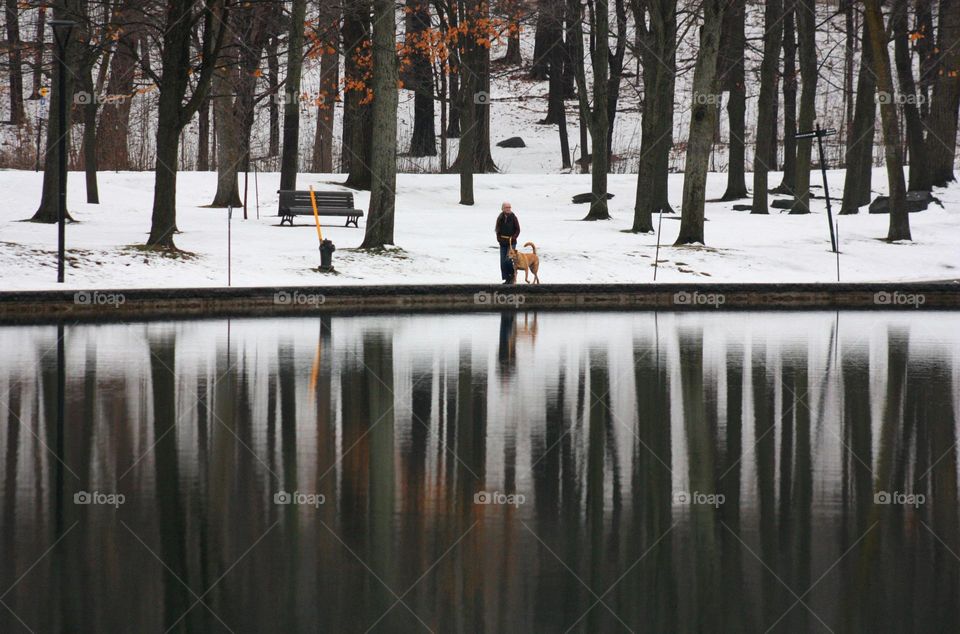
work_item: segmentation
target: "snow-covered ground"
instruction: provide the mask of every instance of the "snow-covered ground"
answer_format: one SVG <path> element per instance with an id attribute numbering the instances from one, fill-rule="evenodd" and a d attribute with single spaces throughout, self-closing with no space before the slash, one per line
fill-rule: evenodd
<path id="1" fill-rule="evenodd" d="M 249 220 L 236 210 L 232 227 L 232 280 L 234 286 L 293 285 L 485 283 L 499 281 L 498 253 L 494 240 L 494 223 L 501 201 L 510 200 L 522 224 L 521 242 L 534 241 L 542 260 L 540 276 L 543 283 L 619 283 L 652 282 L 657 236 L 626 233 L 632 223 L 636 175 L 611 175 L 611 222 L 580 222 L 588 207 L 571 203 L 571 195 L 589 190 L 589 175 L 500 174 L 476 176 L 476 207 L 458 206 L 459 183 L 456 175 L 399 175 L 394 249 L 383 255 L 358 251 L 367 219 L 361 220 L 359 229 L 341 227 L 340 219 L 326 218 L 323 233 L 338 246 L 333 260 L 340 275 L 320 275 L 317 236 L 311 217 L 299 217 L 295 227 L 280 227 L 276 215 L 278 174 L 259 175 L 260 219 L 254 207 L 255 184 L 251 178 Z M 177 245 L 193 257 L 172 258 L 139 249 L 149 230 L 153 183 L 151 173 L 105 173 L 100 175 L 101 205 L 85 205 L 81 174 L 71 173 L 69 209 L 78 222 L 67 226 L 68 265 L 65 286 L 56 284 L 56 226 L 21 221 L 32 216 L 39 198 L 40 173 L 0 170 L 0 188 L 6 195 L 0 209 L 0 290 L 68 288 L 112 288 L 222 286 L 227 284 L 227 210 L 204 208 L 215 192 L 215 174 L 190 172 L 179 174 Z M 831 252 L 824 200 L 817 199 L 810 215 L 793 216 L 775 211 L 766 217 L 731 210 L 732 203 L 707 203 L 706 247 L 671 247 L 679 229 L 678 215 L 663 216 L 658 282 L 835 282 L 837 261 Z M 913 242 L 886 244 L 887 215 L 838 216 L 841 281 L 943 280 L 960 278 L 960 185 L 935 192 L 944 204 L 910 216 Z M 344 176 L 301 174 L 298 188 L 333 189 Z M 707 197 L 719 197 L 725 188 L 726 174 L 710 174 Z M 671 175 L 671 203 L 679 210 L 683 174 Z M 831 172 L 831 192 L 842 192 L 843 171 Z M 874 174 L 875 189 L 886 188 L 883 169 Z M 358 208 L 367 209 L 368 193 L 355 193 Z"/>

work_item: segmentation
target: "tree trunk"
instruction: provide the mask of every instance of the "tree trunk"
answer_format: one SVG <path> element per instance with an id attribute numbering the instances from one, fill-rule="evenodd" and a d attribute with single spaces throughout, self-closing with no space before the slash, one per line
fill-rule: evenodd
<path id="1" fill-rule="evenodd" d="M 287 55 L 287 72 L 284 87 L 284 98 L 283 141 L 281 161 L 280 190 L 296 190 L 297 176 L 299 168 L 299 156 L 300 110 L 299 99 L 301 83 L 306 6 L 307 0 L 292 0 Z"/>
<path id="2" fill-rule="evenodd" d="M 372 152 L 372 185 L 364 239 L 360 248 L 367 249 L 379 248 L 394 244 L 394 222 L 396 195 L 396 146 L 398 95 L 397 91 L 398 77 L 396 50 L 396 31 L 393 0 L 374 0 L 373 53 L 373 91 L 374 97 L 372 111 L 374 142 Z"/>
<path id="3" fill-rule="evenodd" d="M 681 223 L 679 234 L 674 246 L 699 243 L 704 244 L 704 210 L 708 165 L 717 115 L 717 99 L 697 97 L 717 97 L 717 61 L 720 44 L 720 31 L 725 7 L 722 0 L 705 0 L 703 4 L 704 20 L 700 33 L 700 43 L 693 78 L 693 103 L 685 166 Z"/>
<path id="4" fill-rule="evenodd" d="M 99 204 L 99 197 L 97 177 L 98 166 L 97 159 L 97 137 L 96 128 L 98 104 L 98 98 L 92 98 L 82 106 L 83 120 L 84 124 L 82 142 L 82 151 L 84 162 L 86 196 L 88 204 Z M 84 69 L 83 78 L 84 87 L 90 95 L 99 95 L 93 84 L 92 77 L 92 63 Z"/>
<path id="5" fill-rule="evenodd" d="M 226 30 L 222 26 L 229 17 L 222 3 L 214 1 L 204 7 L 205 17 L 200 38 L 202 63 L 198 72 L 190 66 L 192 25 L 189 19 L 195 5 L 189 0 L 168 0 L 169 7 L 163 37 L 157 118 L 155 184 L 150 233 L 146 245 L 153 248 L 176 249 L 173 237 L 177 230 L 176 215 L 176 184 L 178 152 L 180 134 L 208 95 L 212 76 Z M 195 83 L 192 95 L 183 103 L 192 76 Z"/>
<path id="6" fill-rule="evenodd" d="M 675 82 L 677 22 L 676 15 L 676 0 L 651 0 L 646 4 L 649 15 L 649 30 L 642 35 L 643 41 L 640 52 L 642 62 L 644 85 L 643 116 L 641 121 L 642 135 L 637 187 L 632 231 L 645 233 L 654 231 L 652 217 L 655 213 L 672 213 L 668 198 L 669 155 L 672 143 L 674 108 L 673 102 Z M 634 17 L 637 24 L 643 23 L 643 17 L 636 2 L 634 4 Z"/>
<path id="7" fill-rule="evenodd" d="M 555 47 L 551 50 L 549 71 L 550 87 L 549 93 L 551 101 L 550 108 L 556 112 L 556 122 L 558 128 L 561 151 L 562 169 L 571 169 L 569 142 L 566 123 L 566 115 L 562 92 L 563 54 L 561 47 Z"/>
<path id="8" fill-rule="evenodd" d="M 214 198 L 209 207 L 215 208 L 238 207 L 242 205 L 238 184 L 238 169 L 242 159 L 241 134 L 241 126 L 235 115 L 231 87 L 237 82 L 236 61 L 232 60 L 228 63 L 220 63 L 226 67 L 218 69 L 213 78 L 211 100 L 213 104 L 213 113 L 216 124 L 217 164 L 217 188 Z"/>
<path id="9" fill-rule="evenodd" d="M 209 166 L 210 162 L 209 157 L 210 121 L 210 100 L 205 99 L 198 112 L 198 137 L 197 170 L 202 172 L 209 171 Z"/>
<path id="10" fill-rule="evenodd" d="M 34 51 L 34 57 L 32 65 L 32 84 L 31 99 L 40 99 L 39 92 L 42 86 L 43 68 L 43 53 L 45 49 L 46 13 L 46 8 L 42 3 L 38 9 L 38 14 L 36 26 L 36 33 Z"/>
<path id="11" fill-rule="evenodd" d="M 348 174 L 345 185 L 357 189 L 370 189 L 372 177 L 370 170 L 370 153 L 372 141 L 372 126 L 370 120 L 370 104 L 365 102 L 365 92 L 355 88 L 359 84 L 364 85 L 365 69 L 358 66 L 357 59 L 369 52 L 370 25 L 367 0 L 345 6 L 342 33 L 344 45 L 344 73 L 345 79 L 342 154 L 341 158 L 342 170 Z"/>
<path id="12" fill-rule="evenodd" d="M 627 18 L 624 0 L 615 0 L 615 9 L 617 29 L 617 35 L 615 52 L 609 55 L 609 75 L 607 92 L 608 96 L 608 127 L 607 136 L 608 172 L 612 154 L 613 133 L 615 126 L 616 113 L 619 100 L 620 87 L 627 40 Z"/>
<path id="13" fill-rule="evenodd" d="M 330 173 L 334 171 L 333 160 L 334 115 L 338 92 L 339 82 L 339 53 L 338 38 L 333 37 L 332 42 L 328 43 L 333 52 L 329 49 L 322 55 L 320 67 L 320 95 L 317 101 L 317 124 L 312 163 L 314 172 L 325 173 Z"/>
<path id="14" fill-rule="evenodd" d="M 909 149 L 909 190 L 929 190 L 929 175 L 926 165 L 923 124 L 921 119 L 910 51 L 907 16 L 908 12 L 907 0 L 896 0 L 890 18 L 895 40 L 895 60 L 901 97 L 903 97 L 903 110 L 906 127 L 907 142 Z"/>
<path id="15" fill-rule="evenodd" d="M 279 105 L 276 95 L 279 91 L 279 78 L 278 37 L 272 37 L 267 46 L 267 75 L 268 85 L 271 97 L 268 107 L 269 121 L 269 148 L 268 153 L 271 157 L 280 155 L 280 128 Z M 321 83 L 326 76 L 323 70 L 324 65 L 321 59 Z M 333 38 L 335 42 L 338 38 Z"/>
<path id="16" fill-rule="evenodd" d="M 905 204 L 906 191 L 902 164 L 901 141 L 896 102 L 891 98 L 881 100 L 880 105 L 887 171 L 889 184 L 889 227 L 887 241 L 911 240 L 908 214 Z M 873 67 L 880 94 L 890 96 L 894 95 L 894 90 L 880 0 L 864 0 L 866 26 L 869 30 L 873 56 Z"/>
<path id="17" fill-rule="evenodd" d="M 47 121 L 46 142 L 46 151 L 44 155 L 44 169 L 40 205 L 30 221 L 45 223 L 57 223 L 59 219 L 59 158 L 60 147 L 59 118 L 57 105 L 60 98 L 59 89 L 59 64 L 54 62 Z M 67 42 L 64 59 L 67 66 L 65 76 L 65 93 L 64 97 L 67 101 L 65 130 L 67 134 L 64 140 L 65 150 L 69 158 L 69 146 L 72 110 L 70 106 L 75 90 L 75 80 L 78 75 L 82 53 L 78 30 L 75 26 L 71 37 Z M 54 19 L 65 19 L 67 15 L 77 16 L 76 9 L 72 7 L 69 12 L 65 11 L 62 5 L 56 5 L 54 9 Z M 66 218 L 72 220 L 68 211 Z M 64 190 L 68 183 L 63 183 Z"/>
<path id="18" fill-rule="evenodd" d="M 582 55 L 575 60 L 576 70 L 577 91 L 583 116 L 589 119 L 589 129 L 593 150 L 591 157 L 592 197 L 590 209 L 584 220 L 604 220 L 610 218 L 607 201 L 607 187 L 609 160 L 608 139 L 609 61 L 610 53 L 608 48 L 609 28 L 609 18 L 606 2 L 598 2 L 588 21 L 593 35 L 590 55 L 593 74 L 593 105 L 592 110 L 587 101 L 586 75 Z"/>
<path id="19" fill-rule="evenodd" d="M 847 141 L 845 182 L 840 215 L 858 214 L 859 207 L 870 203 L 872 176 L 872 159 L 876 117 L 876 80 L 872 69 L 872 48 L 868 30 L 863 28 L 860 69 L 858 80 L 855 110 L 851 134 Z"/>
<path id="20" fill-rule="evenodd" d="M 800 70 L 803 83 L 800 104 L 798 126 L 802 132 L 813 130 L 816 115 L 815 110 L 818 73 L 817 65 L 815 0 L 797 0 L 796 9 L 797 32 L 799 43 Z M 794 193 L 795 201 L 790 214 L 809 214 L 811 158 L 813 139 L 807 138 L 797 141 L 797 155 Z"/>
<path id="21" fill-rule="evenodd" d="M 763 54 L 760 71 L 760 85 L 754 165 L 753 194 L 751 214 L 768 214 L 769 171 L 777 166 L 768 162 L 772 156 L 775 162 L 777 139 L 776 103 L 777 99 L 776 81 L 779 68 L 779 55 L 782 42 L 782 28 L 780 24 L 782 17 L 783 5 L 781 0 L 767 0 L 765 7 L 765 14 Z"/>
<path id="22" fill-rule="evenodd" d="M 797 131 L 796 110 L 797 106 L 796 29 L 795 14 L 797 0 L 786 0 L 785 7 L 783 47 L 784 54 L 783 81 L 784 120 L 783 139 L 784 156 L 783 165 L 783 177 L 781 183 L 774 191 L 778 193 L 793 195 L 795 187 L 796 167 L 796 153 L 797 143 L 795 138 Z"/>
<path id="23" fill-rule="evenodd" d="M 507 14 L 508 30 L 508 41 L 507 50 L 503 58 L 497 61 L 502 64 L 509 66 L 518 66 L 522 63 L 520 34 L 522 14 L 521 5 L 514 0 L 504 3 Z"/>
<path id="24" fill-rule="evenodd" d="M 468 159 L 476 154 L 478 131 L 475 121 L 477 114 L 474 97 L 478 83 L 478 45 L 474 37 L 466 37 L 459 40 L 460 78 L 460 91 L 459 96 L 462 128 L 459 144 L 458 159 L 454 162 L 460 177 L 460 205 L 471 206 L 475 203 L 474 197 L 473 178 L 475 166 L 473 161 Z M 465 0 L 464 5 L 464 15 L 460 16 L 462 22 L 470 27 L 478 17 L 479 8 L 477 0 Z"/>
<path id="25" fill-rule="evenodd" d="M 958 112 L 960 108 L 960 0 L 941 0 L 937 46 L 936 80 L 933 86 L 926 145 L 931 185 L 942 187 L 955 180 L 954 169 L 958 127 Z"/>
<path id="26" fill-rule="evenodd" d="M 9 51 L 8 69 L 10 98 L 10 123 L 15 126 L 21 126 L 25 121 L 25 115 L 23 95 L 22 60 L 22 43 L 20 39 L 19 10 L 16 0 L 5 0 L 6 16 L 6 26 L 7 44 Z"/>
<path id="27" fill-rule="evenodd" d="M 550 14 L 549 3 L 542 2 L 538 4 L 535 30 L 533 60 L 529 76 L 530 80 L 541 81 L 548 79 L 549 49 L 554 43 L 555 31 L 553 18 Z"/>
<path id="28" fill-rule="evenodd" d="M 854 0 L 842 0 L 841 6 L 844 14 L 845 22 L 844 90 L 844 110 L 845 138 L 848 139 L 852 133 L 852 122 L 854 115 L 854 59 L 857 40 L 856 35 Z"/>
<path id="29" fill-rule="evenodd" d="M 433 76 L 430 59 L 427 53 L 429 46 L 427 39 L 431 21 L 427 0 L 407 0 L 406 4 L 407 14 L 406 45 L 411 64 L 408 75 L 404 82 L 406 88 L 414 91 L 414 123 L 409 154 L 414 157 L 436 156 L 436 143 Z"/>
<path id="30" fill-rule="evenodd" d="M 460 138 L 460 108 L 461 100 L 459 75 L 461 67 L 460 46 L 450 46 L 449 57 L 449 65 L 454 71 L 449 74 L 449 105 L 448 122 L 446 133 L 446 138 Z M 449 30 L 456 31 L 459 27 L 459 17 L 457 7 L 458 3 L 450 2 L 448 6 L 448 18 Z M 438 14 L 442 13 L 444 2 L 437 2 L 437 8 Z"/>
<path id="31" fill-rule="evenodd" d="M 147 242 L 148 246 L 170 249 L 176 249 L 173 237 L 177 230 L 176 219 L 177 154 L 179 145 L 179 130 L 176 125 L 177 104 L 161 104 L 158 113 L 159 122 L 157 127 L 155 182 L 151 231 Z"/>
<path id="32" fill-rule="evenodd" d="M 725 202 L 745 198 L 748 194 L 745 178 L 745 143 L 746 125 L 745 121 L 746 105 L 745 70 L 744 58 L 746 41 L 745 36 L 745 0 L 736 0 L 728 6 L 724 21 L 726 35 L 723 84 L 729 92 L 727 108 L 729 123 L 729 155 L 726 190 L 722 197 Z"/>

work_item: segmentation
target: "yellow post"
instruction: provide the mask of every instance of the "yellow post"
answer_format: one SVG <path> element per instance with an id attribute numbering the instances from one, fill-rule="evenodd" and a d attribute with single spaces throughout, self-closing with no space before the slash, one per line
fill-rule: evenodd
<path id="1" fill-rule="evenodd" d="M 322 233 L 319 221 L 318 211 L 316 202 L 315 195 L 312 185 L 309 187 L 310 193 L 312 206 L 319 240 L 322 245 L 323 240 Z"/>

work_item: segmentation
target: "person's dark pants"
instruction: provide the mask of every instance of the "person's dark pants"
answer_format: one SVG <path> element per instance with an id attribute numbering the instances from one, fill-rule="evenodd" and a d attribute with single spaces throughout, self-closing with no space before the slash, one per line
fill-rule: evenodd
<path id="1" fill-rule="evenodd" d="M 513 279 L 515 272 L 513 263 L 508 256 L 510 244 L 505 242 L 500 242 L 500 253 L 501 273 L 503 281 L 510 281 Z M 513 243 L 514 249 L 516 243 Z"/>

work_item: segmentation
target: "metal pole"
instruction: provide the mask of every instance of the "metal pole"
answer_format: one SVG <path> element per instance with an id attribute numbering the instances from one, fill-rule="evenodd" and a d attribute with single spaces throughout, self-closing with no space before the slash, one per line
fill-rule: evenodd
<path id="1" fill-rule="evenodd" d="M 259 200 L 258 177 L 258 164 L 254 161 L 255 181 L 255 191 L 256 209 L 257 219 L 259 219 Z"/>
<path id="2" fill-rule="evenodd" d="M 58 99 L 58 220 L 58 283 L 64 283 L 65 253 L 65 229 L 66 207 L 67 171 L 66 78 L 66 68 L 65 53 L 70 34 L 75 23 L 67 20 L 51 20 L 49 24 L 53 29 L 58 51 L 58 75 L 57 79 Z"/>
<path id="3" fill-rule="evenodd" d="M 816 127 L 816 134 L 818 142 L 818 149 L 821 167 L 824 192 L 827 207 L 828 221 L 830 229 L 832 249 L 837 254 L 838 248 L 837 241 L 834 229 L 834 224 L 832 216 L 832 209 L 830 196 L 827 179 L 827 173 L 826 160 L 824 155 L 823 140 L 823 131 L 817 122 Z"/>

